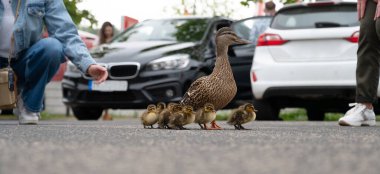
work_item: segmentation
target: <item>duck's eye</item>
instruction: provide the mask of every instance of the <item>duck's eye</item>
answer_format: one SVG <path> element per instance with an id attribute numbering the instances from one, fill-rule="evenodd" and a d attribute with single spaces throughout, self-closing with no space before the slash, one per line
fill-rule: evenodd
<path id="1" fill-rule="evenodd" d="M 226 32 L 223 32 L 222 35 L 231 35 L 235 37 L 237 37 L 237 36 L 234 32 L 230 31 Z"/>

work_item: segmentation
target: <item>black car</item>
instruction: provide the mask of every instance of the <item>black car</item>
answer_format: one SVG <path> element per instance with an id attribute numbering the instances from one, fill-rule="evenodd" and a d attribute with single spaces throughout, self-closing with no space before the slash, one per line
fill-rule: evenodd
<path id="1" fill-rule="evenodd" d="M 218 29 L 225 26 L 231 26 L 239 36 L 245 39 L 249 39 L 250 31 L 255 21 L 262 17 L 257 17 L 235 22 L 229 19 L 218 17 L 207 18 L 196 17 L 149 20 L 137 24 L 115 37 L 110 44 L 100 46 L 91 52 L 96 61 L 108 69 L 109 79 L 101 85 L 96 85 L 90 78 L 83 75 L 70 62 L 62 82 L 64 103 L 72 108 L 75 116 L 79 119 L 98 119 L 104 109 L 110 108 L 115 109 L 141 109 L 152 103 L 163 102 L 178 102 L 193 81 L 212 72 L 215 61 L 215 34 Z M 252 96 L 249 75 L 255 45 L 232 45 L 229 51 L 230 61 L 238 87 L 237 95 L 228 107 L 234 106 L 241 101 L 252 101 Z"/>

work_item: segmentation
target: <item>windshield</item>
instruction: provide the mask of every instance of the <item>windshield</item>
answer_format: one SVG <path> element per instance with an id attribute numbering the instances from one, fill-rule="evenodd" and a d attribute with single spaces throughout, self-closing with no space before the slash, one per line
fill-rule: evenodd
<path id="1" fill-rule="evenodd" d="M 294 8 L 282 11 L 281 11 L 275 16 L 271 25 L 271 28 L 278 29 L 300 29 L 317 28 L 340 27 L 350 27 L 359 25 L 357 18 L 357 12 L 356 5 L 337 5 L 333 6 L 324 6 L 306 7 Z"/>
<path id="2" fill-rule="evenodd" d="M 168 20 L 151 20 L 142 22 L 136 25 L 119 36 L 113 42 L 125 42 L 148 41 L 166 41 L 189 42 L 193 42 L 200 41 L 203 37 L 207 28 L 208 19 L 172 19 Z"/>

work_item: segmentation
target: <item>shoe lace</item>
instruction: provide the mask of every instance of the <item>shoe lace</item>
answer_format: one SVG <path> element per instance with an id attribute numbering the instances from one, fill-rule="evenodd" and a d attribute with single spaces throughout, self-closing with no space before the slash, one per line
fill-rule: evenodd
<path id="1" fill-rule="evenodd" d="M 363 105 L 359 103 L 351 103 L 350 102 L 349 107 L 353 107 L 346 113 L 349 114 L 350 114 L 358 111 L 359 109 L 359 113 L 360 112 L 364 111 L 365 107 L 363 107 Z"/>

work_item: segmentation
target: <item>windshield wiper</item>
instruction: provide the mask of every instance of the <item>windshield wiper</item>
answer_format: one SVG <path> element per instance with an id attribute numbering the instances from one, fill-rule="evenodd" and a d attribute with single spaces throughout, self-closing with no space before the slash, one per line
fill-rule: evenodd
<path id="1" fill-rule="evenodd" d="M 343 25 L 338 23 L 330 22 L 316 22 L 315 25 L 316 28 L 325 28 L 340 27 L 346 27 L 349 25 Z"/>

